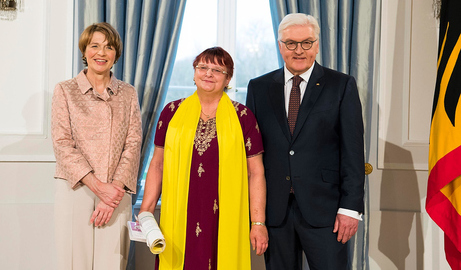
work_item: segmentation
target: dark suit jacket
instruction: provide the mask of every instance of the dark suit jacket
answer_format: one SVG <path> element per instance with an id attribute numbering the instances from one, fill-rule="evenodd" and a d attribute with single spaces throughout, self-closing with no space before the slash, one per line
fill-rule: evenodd
<path id="1" fill-rule="evenodd" d="M 364 178 L 364 149 L 362 111 L 355 79 L 350 76 L 321 66 L 316 62 L 308 84 L 299 111 L 293 136 L 290 135 L 284 102 L 284 72 L 283 68 L 251 80 L 248 85 L 247 106 L 255 113 L 262 135 L 265 151 L 263 156 L 267 186 L 266 225 L 277 226 L 282 223 L 287 209 L 291 184 L 294 190 L 296 199 L 303 217 L 310 225 L 318 227 L 333 226 L 338 208 L 351 209 L 363 214 Z"/>

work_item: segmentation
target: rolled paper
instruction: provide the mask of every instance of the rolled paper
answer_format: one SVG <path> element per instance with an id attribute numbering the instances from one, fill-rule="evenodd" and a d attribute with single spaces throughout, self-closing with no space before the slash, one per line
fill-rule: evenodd
<path id="1" fill-rule="evenodd" d="M 141 230 L 145 236 L 147 245 L 153 254 L 160 254 L 165 248 L 166 243 L 163 235 L 152 213 L 148 212 L 143 212 L 138 215 L 138 221 L 141 226 Z"/>

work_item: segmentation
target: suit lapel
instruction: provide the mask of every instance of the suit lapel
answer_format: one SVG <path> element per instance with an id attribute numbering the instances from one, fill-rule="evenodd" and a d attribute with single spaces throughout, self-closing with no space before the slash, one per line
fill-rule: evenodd
<path id="1" fill-rule="evenodd" d="M 298 114 L 295 128 L 292 140 L 294 141 L 297 137 L 301 129 L 305 123 L 307 118 L 319 96 L 324 86 L 324 83 L 322 79 L 324 73 L 322 67 L 316 62 L 310 78 L 301 104 L 299 110 Z"/>
<path id="2" fill-rule="evenodd" d="M 284 87 L 285 84 L 284 79 L 284 71 L 281 67 L 275 74 L 273 78 L 275 82 L 271 86 L 269 90 L 269 96 L 277 121 L 281 128 L 283 133 L 289 142 L 291 140 L 291 133 L 290 135 L 287 119 L 285 106 Z"/>

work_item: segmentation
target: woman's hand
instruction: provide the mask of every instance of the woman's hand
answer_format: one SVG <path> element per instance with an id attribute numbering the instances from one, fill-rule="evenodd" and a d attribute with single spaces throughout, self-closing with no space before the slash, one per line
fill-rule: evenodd
<path id="1" fill-rule="evenodd" d="M 99 227 L 104 225 L 108 223 L 110 220 L 115 209 L 115 208 L 109 206 L 102 201 L 100 201 L 96 207 L 96 208 L 91 217 L 90 222 L 91 223 L 95 225 L 93 226 Z"/>
<path id="2" fill-rule="evenodd" d="M 254 225 L 251 227 L 250 234 L 250 239 L 252 246 L 253 250 L 256 250 L 256 254 L 258 255 L 262 255 L 266 250 L 268 246 L 268 240 L 269 242 L 268 234 L 266 226 L 260 225 Z"/>
<path id="3" fill-rule="evenodd" d="M 108 206 L 115 208 L 117 208 L 125 193 L 125 190 L 121 187 L 116 184 L 110 183 L 104 183 L 99 180 L 93 173 L 89 173 L 80 181 L 84 184 L 102 201 Z"/>
<path id="4" fill-rule="evenodd" d="M 124 189 L 118 186 L 111 183 L 102 183 L 102 181 L 99 185 L 98 191 L 94 193 L 105 203 L 105 204 L 114 208 L 118 207 L 119 204 L 123 197 L 125 193 Z"/>

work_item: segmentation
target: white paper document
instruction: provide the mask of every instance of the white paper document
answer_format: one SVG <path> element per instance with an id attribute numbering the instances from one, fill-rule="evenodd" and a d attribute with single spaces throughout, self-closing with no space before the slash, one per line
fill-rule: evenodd
<path id="1" fill-rule="evenodd" d="M 154 254 L 160 254 L 165 248 L 166 243 L 163 235 L 152 213 L 148 212 L 143 212 L 138 215 L 138 222 L 129 221 L 128 224 L 130 239 L 134 241 L 146 242 L 146 243 L 150 250 Z"/>

